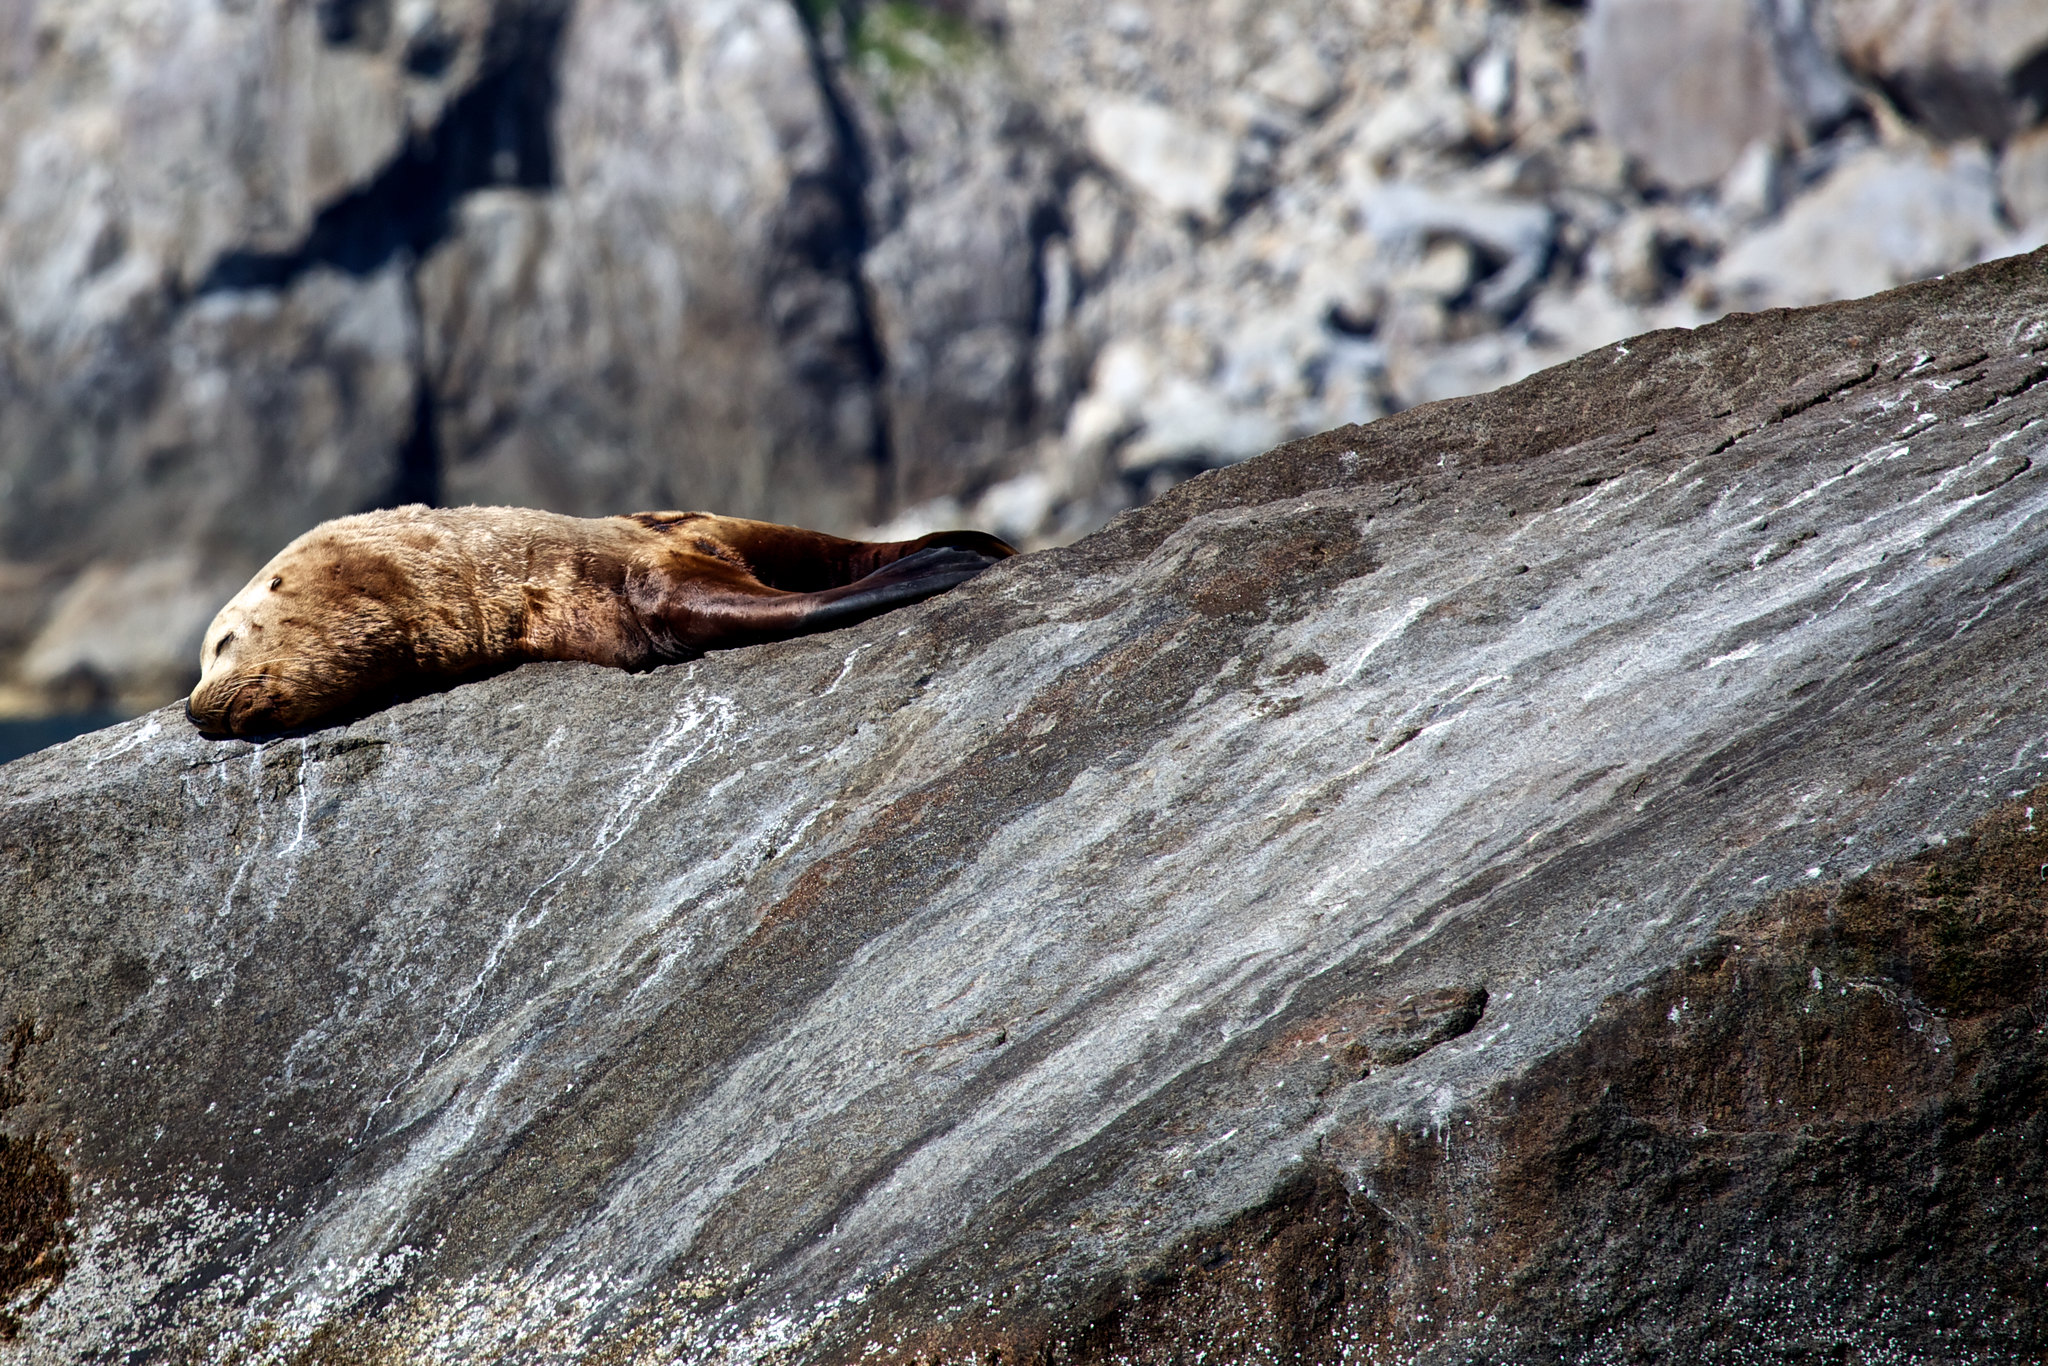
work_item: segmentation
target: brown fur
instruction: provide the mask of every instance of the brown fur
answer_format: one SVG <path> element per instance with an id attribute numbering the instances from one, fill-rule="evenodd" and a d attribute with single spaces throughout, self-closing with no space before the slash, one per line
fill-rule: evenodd
<path id="1" fill-rule="evenodd" d="M 432 509 L 416 506 L 343 518 L 317 526 L 279 552 L 216 616 L 202 643 L 202 679 L 187 701 L 187 714 L 208 735 L 267 734 L 362 710 L 381 701 L 535 660 L 581 660 L 631 670 L 840 625 L 943 591 L 1014 551 L 998 539 L 975 532 L 946 532 L 893 544 L 856 542 L 796 528 L 686 511 L 584 519 L 518 508 Z"/>

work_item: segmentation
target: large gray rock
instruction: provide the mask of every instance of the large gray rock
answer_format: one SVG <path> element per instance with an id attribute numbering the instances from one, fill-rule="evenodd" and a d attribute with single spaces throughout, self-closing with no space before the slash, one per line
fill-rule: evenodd
<path id="1" fill-rule="evenodd" d="M 2043 748 L 2048 254 L 1855 303 L 1642 336 L 1505 390 L 1330 433 L 1194 481 L 1071 548 L 1013 560 L 945 598 L 848 630 L 636 675 L 539 665 L 299 738 L 209 744 L 168 710 L 6 767 L 0 807 L 0 1281 L 22 1362 L 1015 1359 L 1587 1360 L 2035 1359 L 2043 1347 L 2043 1000 Z"/>
<path id="2" fill-rule="evenodd" d="M 1967 145 L 1906 155 L 1871 146 L 1845 157 L 1812 192 L 1794 203 L 1781 218 L 1737 244 L 1715 267 L 1712 278 L 1728 303 L 1753 309 L 1777 303 L 1807 304 L 1862 295 L 1926 275 L 1945 262 L 1970 259 L 2002 236 L 1997 173 L 1981 148 Z"/>
<path id="3" fill-rule="evenodd" d="M 1071 393 L 1063 321 L 1071 285 L 1047 254 L 1065 151 L 1014 79 L 996 40 L 935 10 L 877 6 L 856 32 L 828 28 L 820 39 L 841 77 L 832 83 L 868 150 L 866 197 L 870 241 L 860 269 L 884 368 L 878 385 L 889 439 L 883 504 L 890 512 L 932 498 L 971 496 L 1030 467 L 1034 441 L 1062 417 Z M 1012 531 L 1021 538 L 1038 530 L 1036 519 Z"/>
<path id="4" fill-rule="evenodd" d="M 1828 11 L 1843 55 L 1853 66 L 1877 80 L 1909 115 L 1943 137 L 1999 140 L 2048 117 L 2048 10 L 2034 0 L 1828 0 Z"/>
<path id="5" fill-rule="evenodd" d="M 1604 132 L 1643 163 L 1651 178 L 1679 189 L 1701 188 L 1723 179 L 1751 144 L 1796 140 L 1813 124 L 1839 116 L 1849 105 L 1851 90 L 1820 45 L 1803 0 L 1596 0 L 1589 9 L 1585 53 L 1590 105 Z"/>

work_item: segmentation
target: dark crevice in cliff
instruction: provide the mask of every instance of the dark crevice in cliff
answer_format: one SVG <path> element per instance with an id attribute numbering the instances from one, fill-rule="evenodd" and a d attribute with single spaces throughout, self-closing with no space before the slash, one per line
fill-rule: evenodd
<path id="1" fill-rule="evenodd" d="M 444 461 L 439 425 L 439 377 L 428 362 L 424 332 L 426 312 L 420 294 L 417 272 L 410 272 L 406 280 L 408 309 L 417 329 L 411 366 L 414 373 L 414 396 L 411 426 L 395 454 L 395 468 L 388 487 L 362 511 L 417 503 L 438 507 L 441 503 Z"/>
<path id="2" fill-rule="evenodd" d="M 321 210 L 301 245 L 288 252 L 235 251 L 217 259 L 196 293 L 287 288 L 311 269 L 328 268 L 361 278 L 400 261 L 408 271 L 450 235 L 461 196 L 495 186 L 546 190 L 557 182 L 552 125 L 557 96 L 557 66 L 568 8 L 556 0 L 509 8 L 485 38 L 481 76 L 451 103 L 430 133 L 412 140 L 373 180 Z M 391 484 L 369 507 L 440 502 L 442 466 L 434 378 L 418 363 L 412 427 L 398 451 Z M 388 37 L 389 16 L 379 4 L 329 2 L 320 12 L 323 37 L 336 45 L 381 47 Z M 403 58 L 414 75 L 436 75 L 453 59 L 453 40 L 432 25 L 412 40 Z M 417 293 L 408 279 L 412 315 L 421 317 Z"/>
<path id="3" fill-rule="evenodd" d="M 428 377 L 422 375 L 417 384 L 412 428 L 398 452 L 396 473 L 388 492 L 373 506 L 390 507 L 419 503 L 435 506 L 441 502 L 442 460 L 438 430 L 436 393 Z"/>
<path id="4" fill-rule="evenodd" d="M 1071 175 L 1055 178 L 1048 197 L 1033 205 L 1027 223 L 1030 246 L 1032 298 L 1025 333 L 1035 355 L 1048 336 L 1060 330 L 1080 301 L 1081 287 L 1069 256 L 1063 255 L 1056 269 L 1052 249 L 1054 241 L 1071 241 L 1072 229 L 1063 209 L 1071 188 Z M 1056 377 L 1057 384 L 1042 384 L 1027 370 L 1020 383 L 1018 422 L 1025 426 L 1044 421 L 1047 412 L 1063 415 L 1075 377 L 1063 372 Z"/>
<path id="5" fill-rule="evenodd" d="M 801 381 L 821 388 L 862 387 L 873 397 L 869 459 L 883 475 L 876 483 L 885 504 L 895 452 L 886 397 L 886 358 L 862 264 L 874 238 L 866 200 L 872 173 L 869 155 L 846 96 L 839 87 L 827 46 L 826 23 L 845 22 L 835 6 L 796 0 L 793 6 L 805 35 L 806 55 L 834 136 L 835 154 L 826 170 L 798 175 L 772 231 L 767 313 Z M 851 317 L 837 329 L 824 322 L 816 290 L 793 287 L 798 280 L 843 280 L 851 302 Z M 893 509 L 880 505 L 870 511 L 880 520 Z"/>
<path id="6" fill-rule="evenodd" d="M 302 244 L 289 252 L 233 251 L 218 259 L 197 288 L 199 294 L 231 290 L 284 288 L 311 269 L 325 267 L 358 276 L 373 274 L 401 255 L 420 260 L 449 234 L 455 205 L 466 192 L 492 187 L 548 188 L 557 182 L 551 127 L 557 92 L 556 67 L 566 15 L 565 6 L 548 2 L 512 9 L 485 40 L 484 75 L 447 107 L 439 123 L 425 136 L 414 139 L 375 179 L 320 211 Z M 427 59 L 413 53 L 407 60 L 415 65 Z"/>

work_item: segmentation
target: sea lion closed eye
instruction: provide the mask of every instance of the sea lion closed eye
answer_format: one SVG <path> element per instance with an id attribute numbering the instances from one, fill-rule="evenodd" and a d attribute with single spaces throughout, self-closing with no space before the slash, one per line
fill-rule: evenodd
<path id="1" fill-rule="evenodd" d="M 584 519 L 519 508 L 431 508 L 412 506 L 336 519 L 313 528 L 278 553 L 216 616 L 201 644 L 201 680 L 188 699 L 187 714 L 204 734 L 258 736 L 357 713 L 384 701 L 536 660 L 580 660 L 633 670 L 843 625 L 946 591 L 1015 551 L 979 531 L 942 532 L 903 542 L 867 543 L 784 526 L 689 511 Z"/>

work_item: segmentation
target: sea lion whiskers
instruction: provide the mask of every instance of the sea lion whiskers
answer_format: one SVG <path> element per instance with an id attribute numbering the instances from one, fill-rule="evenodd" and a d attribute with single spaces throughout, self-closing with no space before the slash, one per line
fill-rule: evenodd
<path id="1" fill-rule="evenodd" d="M 186 700 L 187 717 L 204 730 L 207 722 L 225 720 L 232 717 L 236 703 L 251 687 L 274 686 L 279 676 L 270 666 L 277 661 L 263 661 L 224 679 L 203 680 Z"/>

